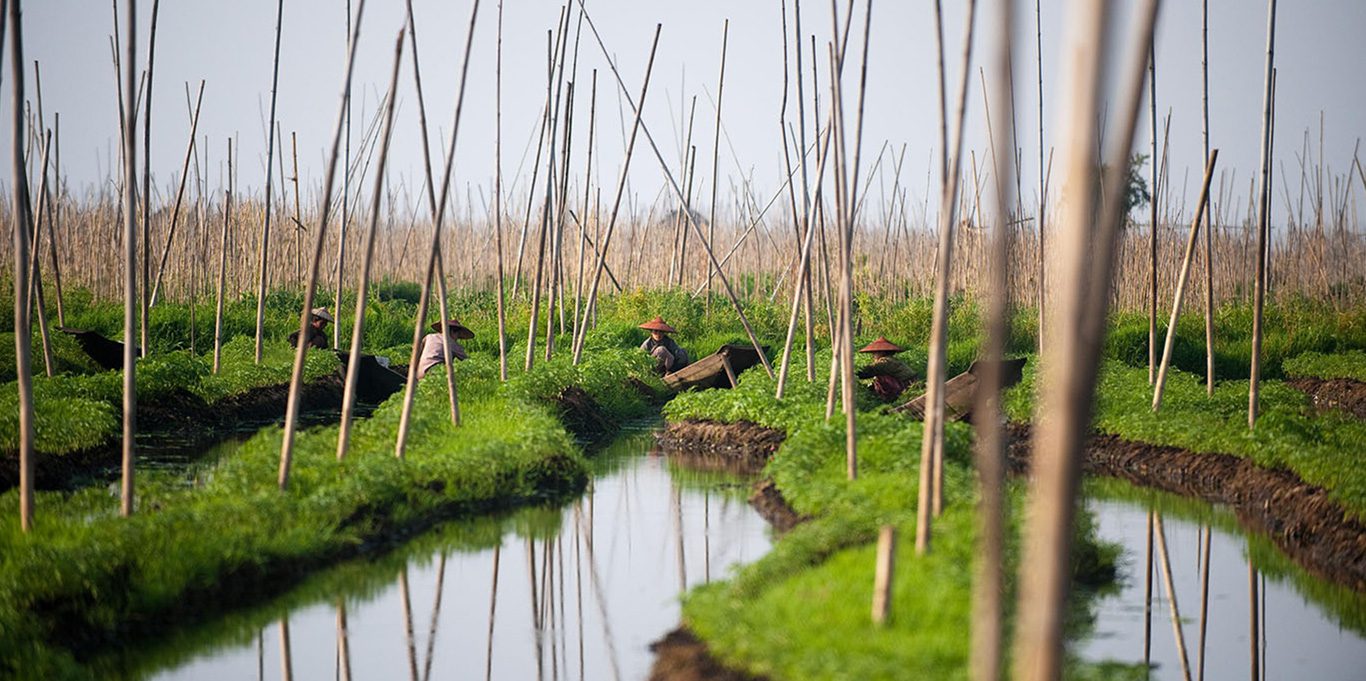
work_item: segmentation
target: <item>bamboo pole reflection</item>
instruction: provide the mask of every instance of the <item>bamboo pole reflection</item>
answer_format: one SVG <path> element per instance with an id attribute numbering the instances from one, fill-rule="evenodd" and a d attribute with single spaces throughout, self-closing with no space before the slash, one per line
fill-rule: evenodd
<path id="1" fill-rule="evenodd" d="M 439 561 L 433 608 L 429 628 L 426 654 L 422 679 L 428 681 L 431 677 L 432 662 L 434 654 L 434 648 L 442 600 L 447 561 L 447 554 L 443 551 Z"/>
<path id="2" fill-rule="evenodd" d="M 579 664 L 579 677 L 581 681 L 585 678 L 585 658 L 582 589 L 582 558 L 581 505 L 576 504 L 574 508 L 575 570 L 577 629 Z"/>
<path id="3" fill-rule="evenodd" d="M 1151 633 L 1152 599 L 1153 551 L 1154 527 L 1154 513 L 1150 508 L 1147 513 L 1145 563 L 1144 629 L 1143 646 L 1143 662 L 1149 674 L 1151 670 Z"/>
<path id="4" fill-rule="evenodd" d="M 1250 668 L 1250 677 L 1252 681 L 1260 681 L 1260 665 L 1258 645 L 1260 633 L 1257 572 L 1249 557 L 1248 564 L 1248 581 L 1250 614 L 1249 618 Z"/>
<path id="5" fill-rule="evenodd" d="M 1177 600 L 1167 546 L 1166 538 L 1161 514 L 1157 514 L 1155 520 L 1156 531 L 1166 594 L 1170 605 L 1170 612 L 1174 636 L 1180 659 L 1183 677 L 1187 681 L 1191 681 L 1191 674 Z"/>
<path id="6" fill-rule="evenodd" d="M 405 564 L 399 574 L 400 596 L 403 620 L 405 644 L 409 669 L 409 676 L 412 681 L 419 681 L 418 667 L 410 594 L 407 565 Z"/>
<path id="7" fill-rule="evenodd" d="M 586 530 L 584 543 L 588 559 L 589 570 L 591 583 L 603 628 L 605 642 L 607 646 L 614 680 L 620 681 L 621 675 L 615 643 L 612 633 L 606 607 L 605 598 L 597 568 L 594 550 L 594 537 L 592 521 L 592 499 L 590 495 L 590 503 L 589 524 Z"/>
<path id="8" fill-rule="evenodd" d="M 336 602 L 337 654 L 338 675 L 341 681 L 351 681 L 351 670 L 349 648 L 349 640 L 346 607 L 343 599 L 338 598 Z"/>
<path id="9" fill-rule="evenodd" d="M 674 516 L 674 524 L 679 584 L 679 594 L 685 593 L 687 589 L 686 566 L 683 526 L 681 492 L 677 485 L 671 483 L 671 504 Z"/>
<path id="10" fill-rule="evenodd" d="M 710 488 L 704 488 L 704 530 L 703 534 L 704 550 L 704 583 L 710 583 L 710 540 L 709 508 Z"/>
<path id="11" fill-rule="evenodd" d="M 496 608 L 498 589 L 499 565 L 500 561 L 501 541 L 499 545 L 495 545 L 493 555 L 492 578 L 488 625 L 488 637 L 486 653 L 486 672 L 485 677 L 486 681 L 491 681 L 492 660 L 494 633 Z"/>
<path id="12" fill-rule="evenodd" d="M 282 679 L 285 681 L 292 681 L 293 677 L 292 670 L 292 660 L 288 619 L 286 618 L 279 621 L 280 654 Z"/>
<path id="13" fill-rule="evenodd" d="M 1204 681 L 1204 675 L 1207 626 L 1208 622 L 1209 588 L 1211 549 L 1212 526 L 1204 528 L 1202 535 L 1203 544 L 1202 549 L 1202 556 L 1200 566 L 1202 571 L 1201 582 L 1201 610 L 1199 628 L 1199 653 L 1197 667 L 1197 681 Z"/>
<path id="14" fill-rule="evenodd" d="M 542 652 L 542 642 L 538 616 L 540 609 L 538 598 L 538 587 L 536 573 L 534 540 L 528 538 L 526 542 L 526 550 L 529 582 L 530 588 L 530 600 L 533 631 L 534 647 L 538 679 L 544 679 L 544 666 Z"/>

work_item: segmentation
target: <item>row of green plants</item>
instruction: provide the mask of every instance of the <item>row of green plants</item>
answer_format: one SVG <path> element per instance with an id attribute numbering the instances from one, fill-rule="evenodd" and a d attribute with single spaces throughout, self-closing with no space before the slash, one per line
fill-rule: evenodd
<path id="1" fill-rule="evenodd" d="M 765 470 L 797 513 L 813 517 L 782 537 L 767 556 L 737 572 L 731 580 L 704 586 L 689 593 L 684 604 L 684 622 L 707 643 L 713 654 L 731 666 L 782 679 L 855 678 L 966 678 L 973 567 L 976 561 L 975 490 L 971 461 L 971 430 L 961 423 L 946 426 L 945 510 L 934 526 L 933 550 L 926 556 L 915 556 L 914 546 L 921 422 L 882 412 L 869 391 L 859 388 L 858 478 L 849 482 L 845 471 L 843 418 L 824 420 L 825 382 L 793 381 L 782 401 L 773 399 L 774 384 L 758 369 L 751 369 L 736 390 L 680 394 L 664 408 L 669 420 L 751 421 L 786 432 L 786 439 Z M 1083 614 L 1095 592 L 1114 583 L 1119 547 L 1098 542 L 1089 515 L 1079 521 L 1073 572 L 1083 585 L 1077 606 Z M 876 533 L 886 523 L 898 529 L 897 571 L 889 624 L 878 628 L 870 622 Z M 1008 491 L 1010 537 L 1006 551 L 1006 571 L 1013 573 L 1019 558 L 1018 526 L 1024 489 L 1012 482 Z M 1118 665 L 1097 665 L 1071 660 L 1070 677 L 1141 678 L 1140 670 Z M 1083 635 L 1088 617 L 1074 617 L 1072 635 Z M 818 355 L 818 374 L 828 371 L 829 351 Z"/>
<path id="2" fill-rule="evenodd" d="M 1366 351 L 1358 350 L 1350 350 L 1345 352 L 1335 353 L 1308 352 L 1287 361 L 1284 366 L 1287 375 L 1293 378 L 1306 377 L 1325 379 L 1350 379 L 1366 383 Z"/>
<path id="3" fill-rule="evenodd" d="M 1177 447 L 1198 453 L 1219 453 L 1247 458 L 1260 467 L 1291 471 L 1308 483 L 1322 487 L 1355 518 L 1366 518 L 1366 472 L 1359 464 L 1360 444 L 1366 440 L 1366 423 L 1337 412 L 1316 413 L 1303 393 L 1280 381 L 1262 381 L 1259 390 L 1259 415 L 1254 429 L 1247 428 L 1248 380 L 1219 382 L 1212 397 L 1207 395 L 1203 377 L 1176 369 L 1169 374 L 1160 411 L 1152 411 L 1152 387 L 1148 384 L 1146 369 L 1132 367 L 1116 360 L 1106 360 L 1100 369 L 1093 425 L 1096 430 L 1140 442 Z M 1034 412 L 1038 373 L 1033 362 L 1028 362 L 1022 383 L 1006 395 L 1006 412 L 1013 421 L 1030 421 Z"/>
<path id="4" fill-rule="evenodd" d="M 420 382 L 405 460 L 396 460 L 392 452 L 402 399 L 396 395 L 354 426 L 349 456 L 336 460 L 337 427 L 308 428 L 297 436 L 289 488 L 282 493 L 275 484 L 282 430 L 269 426 L 189 484 L 179 475 L 152 473 L 139 478 L 136 513 L 130 518 L 117 517 L 117 495 L 104 487 L 37 494 L 35 529 L 26 534 L 19 531 L 17 490 L 0 495 L 0 676 L 20 673 L 31 678 L 81 677 L 78 661 L 115 646 L 209 618 L 229 607 L 283 591 L 315 568 L 394 544 L 442 519 L 564 498 L 583 489 L 590 473 L 582 452 L 558 420 L 553 397 L 570 385 L 582 386 L 611 419 L 622 420 L 649 413 L 654 408 L 643 393 L 628 387 L 632 380 L 661 388 L 643 354 L 605 351 L 575 368 L 560 357 L 506 383 L 498 381 L 497 359 L 481 353 L 457 365 L 463 422 L 458 428 L 448 420 L 444 382 L 434 373 Z"/>

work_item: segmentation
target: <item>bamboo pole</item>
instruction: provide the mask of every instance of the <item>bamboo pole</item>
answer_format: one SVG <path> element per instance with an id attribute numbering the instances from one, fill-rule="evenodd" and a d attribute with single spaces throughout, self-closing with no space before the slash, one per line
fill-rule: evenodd
<path id="1" fill-rule="evenodd" d="M 28 240 L 31 257 L 28 277 L 33 304 L 37 308 L 31 312 L 31 318 L 36 317 L 39 327 L 45 374 L 48 378 L 54 376 L 55 360 L 52 350 L 46 315 L 46 307 L 39 265 L 41 252 L 40 244 L 42 216 L 48 206 L 47 172 L 51 140 L 51 134 L 45 131 L 41 148 L 40 175 L 38 195 L 39 199 L 38 210 L 30 215 L 30 223 L 21 226 Z"/>
<path id="2" fill-rule="evenodd" d="M 895 566 L 896 540 L 896 525 L 884 525 L 880 528 L 875 563 L 875 574 L 871 617 L 875 626 L 882 626 L 890 620 Z"/>
<path id="3" fill-rule="evenodd" d="M 343 175 L 341 198 L 342 206 L 340 215 L 337 254 L 335 262 L 336 272 L 334 306 L 337 314 L 342 315 L 342 299 L 344 276 L 346 235 L 350 217 L 350 192 L 353 170 L 351 148 L 352 120 L 352 104 L 349 94 L 343 104 L 344 110 Z M 346 0 L 346 35 L 350 36 L 352 32 L 352 0 Z M 340 327 L 334 324 L 333 330 L 332 347 L 340 348 Z M 354 43 L 347 42 L 348 58 L 354 49 Z"/>
<path id="4" fill-rule="evenodd" d="M 404 33 L 401 29 L 396 40 L 395 55 L 387 100 L 384 111 L 384 130 L 381 140 L 371 204 L 370 219 L 366 234 L 356 301 L 353 328 L 344 385 L 337 446 L 337 460 L 344 458 L 349 445 L 352 413 L 355 405 L 356 384 L 358 379 L 365 322 L 365 309 L 379 220 L 387 158 L 391 141 L 399 75 L 404 43 Z"/>
<path id="5" fill-rule="evenodd" d="M 44 159 L 41 183 L 44 187 L 40 192 L 40 210 L 34 218 L 35 225 L 45 221 L 48 229 L 48 252 L 52 270 L 56 295 L 57 318 L 59 327 L 65 326 L 64 298 L 61 270 L 57 254 L 57 233 L 53 206 L 56 202 L 60 211 L 60 195 L 55 199 L 51 197 L 51 192 L 47 187 L 47 163 Z M 42 91 L 39 64 L 35 59 L 34 63 L 35 89 L 37 102 L 39 129 L 43 131 L 44 121 L 42 103 Z M 58 134 L 60 115 L 55 112 L 53 130 L 54 144 L 53 149 L 57 148 L 55 141 L 59 139 Z M 53 175 L 57 178 L 58 190 L 60 190 L 61 177 L 56 160 L 58 156 L 54 151 Z M 35 252 L 37 242 L 35 237 L 34 243 Z M 45 149 L 44 158 L 48 153 Z M 38 228 L 35 233 L 42 230 Z"/>
<path id="6" fill-rule="evenodd" d="M 503 0 L 499 0 L 498 9 L 495 75 L 496 83 L 495 126 L 495 151 L 494 200 L 497 259 L 496 299 L 497 313 L 497 327 L 499 351 L 499 372 L 500 380 L 505 382 L 508 377 L 506 319 L 504 284 L 502 179 L 502 128 L 501 124 L 502 80 L 502 52 Z M 590 139 L 589 144 L 591 165 L 592 133 L 590 123 Z M 596 91 L 596 70 L 594 76 L 594 94 Z"/>
<path id="7" fill-rule="evenodd" d="M 917 511 L 916 551 L 922 556 L 930 550 L 932 497 L 941 480 L 938 450 L 942 450 L 944 397 L 943 392 L 947 339 L 948 295 L 952 257 L 953 234 L 957 216 L 960 172 L 974 27 L 976 0 L 968 0 L 963 54 L 956 101 L 956 125 L 952 152 L 945 146 L 943 154 L 950 159 L 943 162 L 935 292 L 927 376 L 927 407 L 924 420 Z M 940 81 L 941 91 L 941 124 L 942 138 L 947 139 L 947 110 L 944 106 L 944 68 L 941 37 Z M 942 26 L 942 9 L 940 0 L 935 1 L 936 24 Z"/>
<path id="8" fill-rule="evenodd" d="M 1158 263 L 1158 206 L 1161 187 L 1159 183 L 1158 152 L 1158 127 L 1157 94 L 1155 63 L 1155 38 L 1148 43 L 1149 65 L 1149 98 L 1151 135 L 1150 182 L 1152 189 L 1150 199 L 1149 260 L 1148 353 L 1148 384 L 1153 385 L 1157 379 L 1157 367 Z M 1113 172 L 1128 173 L 1127 167 L 1115 168 Z"/>
<path id="9" fill-rule="evenodd" d="M 1268 235 L 1270 218 L 1270 164 L 1273 108 L 1273 82 L 1276 8 L 1277 0 L 1268 0 L 1267 40 L 1261 150 L 1261 163 L 1259 173 L 1257 228 L 1257 251 L 1255 267 L 1254 312 L 1249 393 L 1248 424 L 1250 429 L 1254 428 L 1257 420 L 1263 327 L 1263 314 L 1267 276 Z"/>
<path id="10" fill-rule="evenodd" d="M 138 316 L 140 333 L 141 355 L 145 357 L 149 348 L 148 326 L 149 294 L 151 286 L 150 258 L 151 224 L 150 153 L 152 118 L 152 91 L 156 37 L 160 0 L 153 0 L 150 25 L 147 69 L 145 74 L 144 150 L 142 203 L 141 270 L 140 307 Z M 134 68 L 135 55 L 134 29 L 129 26 L 129 69 Z M 134 175 L 130 172 L 130 182 L 135 182 Z M 129 343 L 129 337 L 125 335 L 125 344 Z M 136 122 L 136 113 L 132 118 Z"/>
<path id="11" fill-rule="evenodd" d="M 597 70 L 593 69 L 592 73 L 590 103 L 590 114 L 586 164 L 584 176 L 584 199 L 581 209 L 585 220 L 574 219 L 579 228 L 578 257 L 575 287 L 575 299 L 572 311 L 571 354 L 578 335 L 585 331 L 580 320 L 580 313 L 583 301 L 583 291 L 586 250 L 585 245 L 593 243 L 588 239 L 586 221 L 589 211 L 592 186 L 591 177 L 596 124 L 596 94 Z M 598 249 L 593 245 L 595 253 Z"/>
<path id="12" fill-rule="evenodd" d="M 264 213 L 259 254 L 257 297 L 254 344 L 254 362 L 260 364 L 262 356 L 265 302 L 267 291 L 267 260 L 269 249 L 271 220 L 274 212 L 272 171 L 271 167 L 275 150 L 276 112 L 284 0 L 278 0 L 275 33 L 272 82 L 271 89 L 270 112 L 268 122 L 268 144 L 265 171 L 266 180 Z M 336 307 L 340 317 L 340 295 L 338 295 Z M 339 263 L 339 282 L 341 276 Z"/>
<path id="13" fill-rule="evenodd" d="M 1119 199 L 1126 173 L 1109 173 L 1102 186 L 1104 204 L 1097 229 L 1096 195 L 1080 188 L 1065 209 L 1060 310 L 1055 309 L 1043 367 L 1039 415 L 1046 415 L 1035 428 L 1032 489 L 1027 515 L 1014 652 L 1016 679 L 1058 679 L 1062 668 L 1062 628 L 1070 574 L 1069 559 L 1079 473 L 1079 455 L 1089 425 L 1109 293 L 1121 208 Z M 1074 6 L 1071 71 L 1073 100 L 1069 123 L 1070 139 L 1067 152 L 1068 182 L 1075 187 L 1090 187 L 1098 173 L 1096 154 L 1101 81 L 1109 62 L 1102 46 L 1112 7 L 1103 3 L 1079 3 Z M 1142 100 L 1144 61 L 1140 53 L 1129 58 L 1127 82 L 1120 91 L 1121 126 L 1110 156 L 1112 167 L 1128 158 Z M 1147 48 L 1156 18 L 1158 0 L 1146 0 L 1140 6 L 1136 45 Z"/>
<path id="14" fill-rule="evenodd" d="M 1012 189 L 1018 195 L 1018 171 L 1013 163 L 993 153 L 995 184 L 995 224 L 989 258 L 988 295 L 984 355 L 986 370 L 978 387 L 974 424 L 976 430 L 974 454 L 979 480 L 977 559 L 973 584 L 970 676 L 976 681 L 996 681 L 1001 678 L 1005 581 L 1004 569 L 1005 519 L 1005 437 L 1002 426 L 1002 365 L 1011 317 L 1009 296 L 1011 229 L 1009 221 Z M 995 97 L 1006 106 L 1005 118 L 1014 121 L 1015 103 L 1007 89 L 1014 57 L 1013 37 L 1016 26 L 1015 4 L 1013 0 L 1000 3 L 997 16 L 1000 33 L 995 56 Z M 1016 148 L 1015 125 L 992 130 L 987 116 L 992 147 Z M 1016 175 L 1012 184 L 1010 174 Z"/>
<path id="15" fill-rule="evenodd" d="M 308 344 L 310 318 L 317 287 L 328 221 L 330 217 L 337 158 L 351 93 L 351 85 L 358 37 L 365 0 L 360 0 L 357 7 L 356 20 L 352 30 L 347 52 L 347 64 L 341 92 L 340 110 L 332 137 L 331 149 L 323 186 L 323 203 L 315 233 L 315 240 L 309 271 L 309 278 L 304 293 L 289 393 L 287 401 L 279 470 L 277 480 L 281 492 L 287 489 L 295 431 L 297 427 L 301 387 Z"/>
<path id="16" fill-rule="evenodd" d="M 1154 542 L 1155 515 L 1151 507 L 1146 514 L 1144 595 L 1144 624 L 1143 647 L 1143 662 L 1146 667 L 1150 665 L 1151 657 L 1151 634 L 1153 603 Z"/>
<path id="17" fill-rule="evenodd" d="M 723 22 L 723 42 L 721 56 L 720 73 L 718 77 L 718 87 L 716 101 L 716 114 L 713 151 L 712 186 L 710 200 L 711 206 L 708 221 L 709 232 L 708 237 L 708 242 L 715 243 L 716 205 L 716 199 L 719 177 L 719 141 L 721 134 L 721 124 L 722 106 L 724 91 L 725 71 L 728 48 L 729 18 Z M 707 278 L 708 288 L 706 300 L 706 308 L 710 311 L 711 297 L 710 285 L 713 268 L 709 261 L 707 267 Z"/>
<path id="18" fill-rule="evenodd" d="M 1249 623 L 1250 665 L 1250 678 L 1254 681 L 1261 681 L 1261 669 L 1259 652 L 1258 648 L 1261 636 L 1261 614 L 1259 606 L 1257 571 L 1249 559 L 1248 565 Z"/>
<path id="19" fill-rule="evenodd" d="M 447 562 L 447 554 L 443 552 L 438 564 L 436 585 L 432 613 L 429 624 L 427 647 L 422 677 L 424 681 L 430 681 L 435 644 L 443 593 Z"/>
<path id="20" fill-rule="evenodd" d="M 1214 274 L 1212 237 L 1214 229 L 1212 200 L 1206 205 L 1205 258 L 1205 304 L 1206 382 L 1207 396 L 1213 397 L 1215 384 L 1214 333 Z M 1207 158 L 1211 153 L 1210 143 L 1209 106 L 1208 31 L 1209 23 L 1208 0 L 1202 0 L 1202 136 L 1204 152 Z M 1201 664 L 1201 675 L 1203 675 L 1203 658 Z"/>
<path id="21" fill-rule="evenodd" d="M 27 177 L 23 152 L 24 124 L 23 38 L 21 0 L 3 0 L 6 6 L 0 18 L 0 36 L 5 23 L 9 23 L 11 52 L 12 154 L 13 192 L 14 299 L 14 316 L 16 371 L 18 402 L 18 449 L 20 485 L 19 499 L 21 530 L 26 533 L 32 529 L 34 510 L 34 406 L 30 358 L 31 344 L 31 329 L 29 324 L 27 291 L 28 239 L 23 226 L 31 222 Z"/>
<path id="22" fill-rule="evenodd" d="M 472 7 L 461 70 L 460 83 L 457 95 L 451 137 L 446 154 L 440 198 L 436 202 L 436 214 L 423 287 L 415 317 L 413 343 L 395 447 L 395 458 L 403 458 L 405 450 L 416 384 L 420 347 L 430 296 L 431 282 L 440 262 L 440 241 L 462 111 L 470 57 L 480 1 L 475 0 Z M 446 377 L 453 421 L 458 423 L 458 405 L 454 391 L 454 374 L 451 358 L 451 344 L 446 317 L 444 275 L 438 278 L 438 290 L 442 315 L 440 327 L 443 338 L 443 358 L 447 373 Z"/>
<path id="23" fill-rule="evenodd" d="M 1191 229 L 1173 300 L 1172 310 L 1167 329 L 1161 361 L 1155 383 L 1152 407 L 1153 411 L 1160 409 L 1168 369 L 1174 345 L 1177 323 L 1184 299 L 1185 290 L 1199 237 L 1200 226 L 1206 215 L 1210 186 L 1218 156 L 1218 148 L 1210 151 L 1194 220 Z"/>
<path id="24" fill-rule="evenodd" d="M 559 305 L 561 327 L 563 331 L 562 253 L 563 233 L 567 208 L 570 162 L 572 155 L 573 108 L 575 85 L 573 81 L 569 81 L 566 85 L 564 112 L 564 130 L 562 142 L 562 156 L 557 205 L 555 212 L 552 258 L 552 274 L 548 287 L 550 296 L 547 302 L 547 318 L 544 360 L 550 362 L 555 348 L 555 310 L 557 301 Z"/>
<path id="25" fill-rule="evenodd" d="M 615 229 L 621 202 L 625 190 L 629 167 L 638 133 L 642 126 L 641 120 L 659 38 L 663 24 L 657 24 L 639 100 L 640 106 L 634 107 L 635 114 L 615 197 L 605 233 L 600 239 L 601 249 L 589 283 L 588 299 L 581 319 L 577 325 L 580 331 L 573 344 L 572 363 L 577 365 L 581 358 L 583 346 L 587 333 L 588 321 L 594 307 L 611 240 Z M 588 17 L 589 24 L 596 36 L 596 29 Z M 612 71 L 616 73 L 615 64 Z M 603 53 L 607 54 L 604 46 Z"/>
<path id="26" fill-rule="evenodd" d="M 197 125 L 204 88 L 205 81 L 201 80 L 198 95 L 191 122 L 191 128 L 175 202 L 172 214 L 172 219 L 167 238 L 159 263 L 156 277 L 153 284 L 148 307 L 155 305 L 177 226 L 191 159 L 195 146 L 195 137 L 197 133 Z"/>
<path id="27" fill-rule="evenodd" d="M 134 508 L 134 469 L 137 395 L 135 386 L 137 321 L 138 315 L 136 183 L 136 115 L 130 115 L 123 130 L 125 144 L 124 157 L 124 205 L 123 226 L 125 273 L 124 279 L 123 388 L 121 505 L 120 512 L 123 517 L 131 516 Z M 126 11 L 127 30 L 125 84 L 125 106 L 130 112 L 134 107 L 136 43 L 135 37 L 137 0 L 127 0 Z M 14 25 L 16 42 L 19 35 L 19 27 L 17 19 Z"/>
<path id="28" fill-rule="evenodd" d="M 1044 128 L 1045 128 L 1041 24 L 1041 0 L 1036 0 L 1035 5 L 1038 108 L 1038 130 L 1039 152 L 1038 156 L 1039 190 L 1037 218 L 1038 244 L 1036 259 L 1036 295 L 1038 308 L 1037 351 L 1041 357 L 1044 352 L 1046 293 L 1045 273 L 1046 247 L 1045 249 L 1047 189 L 1046 185 Z"/>
<path id="29" fill-rule="evenodd" d="M 556 32 L 547 31 L 547 94 L 546 123 L 543 128 L 543 133 L 549 142 L 546 158 L 547 173 L 538 240 L 536 267 L 531 292 L 531 307 L 528 324 L 527 347 L 524 370 L 528 372 L 533 368 L 544 271 L 548 232 L 552 228 L 553 194 L 555 179 L 555 149 L 560 97 L 556 74 L 557 55 L 562 55 L 561 46 L 566 40 L 568 12 L 561 10 L 561 21 Z M 549 309 L 546 323 L 551 324 Z"/>
<path id="30" fill-rule="evenodd" d="M 220 240 L 220 254 L 216 298 L 212 371 L 215 375 L 219 372 L 223 337 L 223 320 L 227 262 L 229 225 L 231 218 L 233 191 L 232 152 L 232 141 L 229 137 L 227 149 L 228 179 L 225 195 L 223 222 Z"/>

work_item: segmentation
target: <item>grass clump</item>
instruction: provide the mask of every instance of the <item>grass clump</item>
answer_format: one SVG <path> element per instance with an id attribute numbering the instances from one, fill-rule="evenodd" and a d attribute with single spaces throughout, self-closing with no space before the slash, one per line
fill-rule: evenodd
<path id="1" fill-rule="evenodd" d="M 1332 379 L 1343 378 L 1366 382 L 1366 351 L 1353 350 L 1336 353 L 1307 352 L 1284 362 L 1285 373 L 1291 377 L 1314 377 L 1324 379 Z"/>

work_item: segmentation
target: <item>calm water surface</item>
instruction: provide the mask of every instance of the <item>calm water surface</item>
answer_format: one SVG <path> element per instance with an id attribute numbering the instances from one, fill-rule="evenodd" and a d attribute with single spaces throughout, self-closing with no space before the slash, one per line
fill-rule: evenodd
<path id="1" fill-rule="evenodd" d="M 746 502 L 748 484 L 734 477 L 690 472 L 652 453 L 653 435 L 640 431 L 623 438 L 594 458 L 599 470 L 588 493 L 563 509 L 522 512 L 502 520 L 485 548 L 474 550 L 440 549 L 412 554 L 376 579 L 371 569 L 366 577 L 334 589 L 314 588 L 306 602 L 260 624 L 224 637 L 235 641 L 179 656 L 178 667 L 153 674 L 155 679 L 345 679 L 381 679 L 645 679 L 654 658 L 647 647 L 679 624 L 679 594 L 684 590 L 728 575 L 733 567 L 759 559 L 770 547 L 768 527 Z"/>

